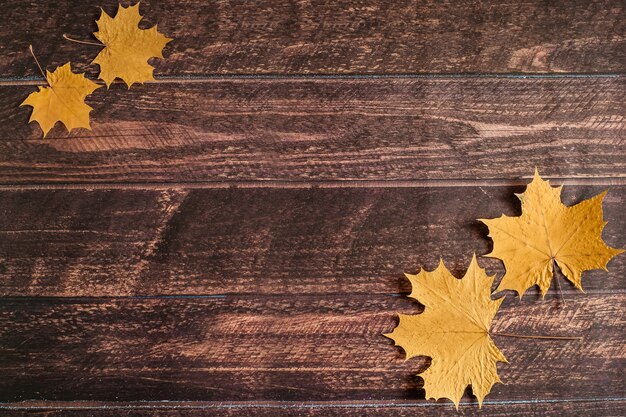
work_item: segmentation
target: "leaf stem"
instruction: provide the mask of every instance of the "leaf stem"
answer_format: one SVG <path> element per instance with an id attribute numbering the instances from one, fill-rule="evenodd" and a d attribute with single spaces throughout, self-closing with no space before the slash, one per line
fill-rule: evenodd
<path id="1" fill-rule="evenodd" d="M 36 56 L 35 56 L 33 48 L 31 43 L 31 45 L 29 45 L 29 50 L 35 61 L 40 71 L 40 72 L 46 81 L 46 82 L 49 86 L 50 84 L 45 73 L 42 68 Z"/>
<path id="2" fill-rule="evenodd" d="M 83 44 L 102 47 L 103 45 L 99 43 L 88 41 L 86 41 L 74 39 L 70 37 L 66 34 L 63 34 L 63 38 L 70 41 L 78 43 Z"/>
<path id="3" fill-rule="evenodd" d="M 559 295 L 564 307 L 566 306 L 566 302 L 563 294 L 560 282 L 559 277 L 555 277 L 555 282 L 556 280 Z"/>
<path id="4" fill-rule="evenodd" d="M 490 332 L 490 334 L 495 336 L 512 337 L 516 338 L 537 339 L 560 340 L 581 340 L 584 338 L 581 336 L 559 336 L 537 335 L 525 335 L 521 334 L 511 333 Z"/>

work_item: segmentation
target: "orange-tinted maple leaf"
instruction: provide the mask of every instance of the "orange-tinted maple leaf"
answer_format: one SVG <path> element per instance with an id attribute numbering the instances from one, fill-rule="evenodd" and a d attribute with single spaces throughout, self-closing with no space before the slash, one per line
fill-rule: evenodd
<path id="1" fill-rule="evenodd" d="M 148 59 L 154 57 L 163 58 L 162 51 L 165 45 L 172 40 L 166 37 L 157 31 L 157 26 L 145 30 L 138 27 L 142 17 L 139 13 L 139 2 L 133 6 L 125 8 L 119 5 L 116 17 L 112 17 L 102 10 L 100 19 L 96 21 L 99 30 L 93 34 L 105 47 L 92 62 L 100 66 L 100 77 L 109 87 L 115 78 L 121 78 L 129 88 L 134 83 L 141 83 L 154 80 L 153 73 L 154 68 L 148 63 Z"/>
<path id="2" fill-rule="evenodd" d="M 406 275 L 413 287 L 410 296 L 424 305 L 423 313 L 415 315 L 399 315 L 399 323 L 392 333 L 386 335 L 405 351 L 407 359 L 416 356 L 428 356 L 433 359 L 429 368 L 419 375 L 424 379 L 424 388 L 427 398 L 449 398 L 458 406 L 466 387 L 471 385 L 480 405 L 495 383 L 501 382 L 497 374 L 496 362 L 507 362 L 504 356 L 495 345 L 489 335 L 491 322 L 503 300 L 492 300 L 490 296 L 493 277 L 488 277 L 483 269 L 479 267 L 474 256 L 463 279 L 457 279 L 448 271 L 442 261 L 433 272 L 422 270 L 416 275 Z"/>
<path id="3" fill-rule="evenodd" d="M 49 85 L 45 87 L 40 86 L 38 91 L 32 93 L 22 102 L 20 106 L 30 105 L 33 109 L 29 122 L 35 121 L 40 124 L 44 138 L 49 131 L 59 120 L 70 131 L 75 128 L 85 128 L 90 129 L 89 114 L 92 108 L 85 103 L 86 97 L 101 86 L 88 79 L 82 74 L 76 74 L 71 71 L 71 64 L 68 62 L 51 73 L 46 70 L 46 79 Z"/>
<path id="4" fill-rule="evenodd" d="M 573 206 L 566 206 L 560 201 L 561 187 L 553 188 L 535 172 L 533 180 L 519 197 L 522 203 L 522 214 L 518 217 L 503 216 L 493 219 L 480 219 L 489 227 L 489 235 L 494 241 L 493 251 L 486 256 L 497 258 L 503 261 L 506 271 L 497 291 L 509 289 L 517 292 L 521 297 L 528 288 L 538 285 L 543 296 L 548 292 L 553 275 L 553 267 L 554 261 L 569 281 L 582 291 L 581 275 L 583 271 L 594 269 L 605 269 L 609 260 L 624 250 L 607 247 L 601 236 L 605 224 L 602 212 L 602 201 L 606 192 L 600 194 Z"/>

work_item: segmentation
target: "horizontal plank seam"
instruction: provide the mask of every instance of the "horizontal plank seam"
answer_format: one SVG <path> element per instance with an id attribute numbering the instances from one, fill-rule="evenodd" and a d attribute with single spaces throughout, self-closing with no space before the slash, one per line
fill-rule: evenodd
<path id="1" fill-rule="evenodd" d="M 239 188 L 243 189 L 264 188 L 309 189 L 317 188 L 324 189 L 347 188 L 417 188 L 460 187 L 494 187 L 526 185 L 532 177 L 528 176 L 517 179 L 429 179 L 407 180 L 349 180 L 327 181 L 295 181 L 273 180 L 240 181 L 152 182 L 98 182 L 90 183 L 86 182 L 66 183 L 0 183 L 0 191 L 31 190 L 50 190 L 97 189 L 101 190 L 118 189 L 142 190 L 199 189 L 222 189 Z M 588 185 L 611 186 L 626 185 L 626 175 L 611 177 L 557 177 L 543 176 L 543 178 L 551 180 L 554 185 Z"/>
<path id="2" fill-rule="evenodd" d="M 589 79 L 616 78 L 626 76 L 626 73 L 619 72 L 615 73 L 454 73 L 394 74 L 204 74 L 160 76 L 154 80 L 145 83 L 196 83 L 209 82 L 217 80 L 313 80 L 317 79 L 336 80 L 365 80 L 388 79 L 469 79 L 473 78 L 516 79 L 565 79 L 578 78 Z M 30 77 L 0 77 L 0 86 L 40 85 L 46 82 L 42 77 L 34 76 Z M 94 81 L 104 84 L 102 80 L 92 77 L 86 77 Z M 119 84 L 122 81 L 114 81 Z"/>
<path id="3" fill-rule="evenodd" d="M 32 405 L 28 401 L 19 403 L 0 403 L 0 410 L 125 410 L 160 409 L 164 410 L 189 409 L 250 409 L 254 408 L 275 409 L 299 409 L 366 408 L 449 408 L 450 404 L 446 403 L 422 401 L 408 402 L 386 401 L 363 401 L 351 402 L 347 401 L 309 402 L 291 402 L 287 401 L 279 402 L 207 402 L 173 401 L 151 402 L 138 401 L 125 403 L 107 402 L 96 403 L 79 401 L 69 402 L 38 402 Z M 488 400 L 483 401 L 483 405 L 510 405 L 543 404 L 617 402 L 625 401 L 626 397 L 601 397 L 583 398 L 578 397 L 574 398 L 542 399 Z M 464 407 L 469 406 L 476 407 L 476 402 L 461 402 L 460 406 Z"/>
<path id="4" fill-rule="evenodd" d="M 370 292 L 366 293 L 350 292 L 306 293 L 236 293 L 214 294 L 182 294 L 162 295 L 108 296 L 0 296 L 0 303 L 3 301 L 22 301 L 26 302 L 35 301 L 66 301 L 79 303 L 86 302 L 118 300 L 163 300 L 172 299 L 176 300 L 189 299 L 233 299 L 238 298 L 242 299 L 249 298 L 308 298 L 312 297 L 321 298 L 333 298 L 343 296 L 349 294 L 352 298 L 381 296 L 392 297 L 406 297 L 410 293 L 382 293 Z M 585 291 L 585 295 L 609 295 L 626 294 L 626 289 L 591 289 Z M 577 296 L 582 295 L 581 291 L 575 290 L 563 290 L 559 294 Z M 546 295 L 558 295 L 559 291 L 551 289 Z"/>

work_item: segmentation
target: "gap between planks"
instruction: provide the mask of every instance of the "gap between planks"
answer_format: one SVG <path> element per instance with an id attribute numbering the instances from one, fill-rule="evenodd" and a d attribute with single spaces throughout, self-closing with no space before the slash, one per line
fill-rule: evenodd
<path id="1" fill-rule="evenodd" d="M 130 295 L 108 296 L 0 296 L 0 302 L 5 301 L 61 301 L 73 303 L 91 303 L 97 301 L 134 300 L 181 300 L 188 299 L 192 300 L 211 299 L 252 299 L 256 300 L 260 298 L 333 298 L 345 295 L 345 292 L 330 292 L 328 293 L 238 293 L 208 294 L 178 294 L 156 295 Z M 395 297 L 409 297 L 409 292 L 393 293 L 380 293 L 374 292 L 360 293 L 350 292 L 350 296 L 354 298 L 378 296 Z M 626 294 L 626 289 L 591 289 L 584 292 L 585 295 L 609 295 Z M 569 289 L 565 289 L 559 292 L 551 287 L 545 295 L 557 297 L 559 294 L 577 296 L 583 294 L 579 290 Z M 501 298 L 504 296 L 513 297 L 512 295 L 504 293 Z M 538 301 L 550 301 L 545 299 Z"/>
<path id="2" fill-rule="evenodd" d="M 408 180 L 352 180 L 330 181 L 291 181 L 269 180 L 243 181 L 209 181 L 187 182 L 158 182 L 134 183 L 130 182 L 116 183 L 52 183 L 48 184 L 10 183 L 0 184 L 0 191 L 41 190 L 111 190 L 162 190 L 185 189 L 225 189 L 236 188 L 245 189 L 268 188 L 291 189 L 318 189 L 357 188 L 429 188 L 452 187 L 494 187 L 527 185 L 532 176 L 515 179 L 430 179 Z M 573 177 L 565 178 L 544 176 L 543 178 L 551 181 L 553 185 L 576 185 L 617 186 L 626 185 L 626 177 L 619 176 L 613 177 Z"/>
<path id="3" fill-rule="evenodd" d="M 57 402 L 53 401 L 27 401 L 16 403 L 0 403 L 0 410 L 162 410 L 225 409 L 253 409 L 257 408 L 268 409 L 333 409 L 350 408 L 355 409 L 378 408 L 449 408 L 451 403 L 419 401 L 386 401 L 366 400 L 364 401 L 340 401 L 294 402 L 284 401 L 264 402 L 250 401 L 228 402 L 163 401 L 110 402 L 78 401 Z M 506 405 L 543 404 L 576 403 L 621 402 L 626 401 L 626 397 L 598 397 L 586 398 L 576 397 L 575 398 L 541 399 L 489 400 L 484 400 L 483 405 Z M 460 407 L 475 407 L 477 402 L 461 402 Z"/>
<path id="4" fill-rule="evenodd" d="M 573 79 L 581 78 L 586 79 L 618 78 L 626 75 L 626 73 L 451 73 L 395 74 L 317 74 L 200 74 L 156 77 L 155 81 L 149 81 L 145 84 L 156 83 L 183 84 L 188 83 L 203 83 L 224 80 L 346 80 L 403 79 L 465 79 L 469 78 L 494 79 Z M 17 86 L 40 85 L 46 82 L 42 77 L 30 76 L 32 77 L 0 77 L 0 86 Z M 102 81 L 93 77 L 86 77 L 91 80 L 104 85 Z M 119 79 L 113 83 L 123 83 Z"/>

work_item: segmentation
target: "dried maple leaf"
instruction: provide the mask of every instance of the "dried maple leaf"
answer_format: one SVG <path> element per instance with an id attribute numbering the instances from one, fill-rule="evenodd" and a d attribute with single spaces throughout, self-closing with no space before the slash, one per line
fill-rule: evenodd
<path id="1" fill-rule="evenodd" d="M 424 388 L 427 398 L 449 398 L 455 403 L 457 410 L 461 398 L 467 386 L 471 385 L 480 405 L 495 383 L 501 382 L 497 374 L 496 362 L 506 362 L 505 358 L 489 336 L 489 327 L 503 299 L 493 301 L 490 297 L 493 278 L 486 275 L 484 270 L 479 267 L 474 256 L 463 279 L 457 279 L 448 271 L 442 261 L 433 272 L 422 270 L 416 275 L 405 274 L 413 286 L 410 297 L 417 300 L 425 306 L 423 313 L 416 315 L 399 315 L 399 323 L 392 333 L 386 335 L 405 351 L 407 359 L 416 356 L 428 356 L 432 358 L 431 366 L 420 375 L 424 380 Z"/>
<path id="2" fill-rule="evenodd" d="M 548 292 L 553 275 L 553 265 L 555 261 L 566 278 L 582 291 L 581 278 L 582 271 L 601 268 L 605 270 L 609 260 L 624 250 L 608 247 L 602 239 L 601 235 L 606 222 L 603 221 L 602 204 L 606 191 L 598 195 L 573 206 L 566 206 L 560 201 L 561 187 L 553 188 L 535 172 L 534 178 L 524 193 L 518 196 L 522 203 L 522 215 L 518 217 L 501 216 L 495 219 L 480 219 L 489 227 L 489 236 L 493 239 L 494 245 L 492 252 L 486 256 L 498 258 L 503 261 L 506 271 L 497 291 L 508 289 L 516 291 L 521 297 L 528 288 L 538 285 L 543 296 Z"/>
<path id="3" fill-rule="evenodd" d="M 19 106 L 32 106 L 33 110 L 29 122 L 36 121 L 42 127 L 44 139 L 51 128 L 59 121 L 70 131 L 75 128 L 85 128 L 90 129 L 89 114 L 92 108 L 85 103 L 86 97 L 101 86 L 88 79 L 82 74 L 76 74 L 72 72 L 70 63 L 68 62 L 51 73 L 46 70 L 46 80 L 50 86 L 46 87 L 39 86 L 39 91 L 31 93 Z"/>
<path id="4" fill-rule="evenodd" d="M 144 30 L 137 27 L 142 18 L 139 12 L 139 3 L 124 9 L 120 4 L 114 19 L 102 10 L 100 19 L 96 21 L 99 31 L 93 34 L 105 47 L 92 62 L 99 65 L 101 70 L 99 77 L 106 83 L 107 87 L 117 78 L 121 78 L 129 88 L 134 83 L 141 83 L 154 80 L 153 73 L 154 68 L 148 64 L 148 59 L 154 57 L 163 58 L 162 51 L 165 46 L 171 39 L 166 37 L 157 31 L 157 26 Z"/>

